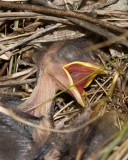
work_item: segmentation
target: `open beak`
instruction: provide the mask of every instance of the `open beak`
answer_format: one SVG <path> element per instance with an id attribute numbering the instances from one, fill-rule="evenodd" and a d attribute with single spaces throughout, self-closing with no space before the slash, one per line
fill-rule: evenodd
<path id="1" fill-rule="evenodd" d="M 103 67 L 94 65 L 90 63 L 84 62 L 76 61 L 74 62 L 73 62 L 63 66 L 63 69 L 67 76 L 69 82 L 70 88 L 69 86 L 69 90 L 76 99 L 79 104 L 84 107 L 85 105 L 84 100 L 82 96 L 86 95 L 85 94 L 84 88 L 88 87 L 95 77 L 100 74 L 107 74 L 107 72 Z"/>

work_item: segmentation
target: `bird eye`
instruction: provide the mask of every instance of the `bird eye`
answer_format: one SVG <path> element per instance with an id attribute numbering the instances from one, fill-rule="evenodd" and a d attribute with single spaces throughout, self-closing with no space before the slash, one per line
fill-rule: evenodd
<path id="1" fill-rule="evenodd" d="M 70 62 L 80 60 L 81 58 L 82 53 L 80 52 L 79 48 L 78 48 L 71 44 L 67 44 L 65 45 L 58 51 L 57 58 L 59 60 L 64 60 Z"/>

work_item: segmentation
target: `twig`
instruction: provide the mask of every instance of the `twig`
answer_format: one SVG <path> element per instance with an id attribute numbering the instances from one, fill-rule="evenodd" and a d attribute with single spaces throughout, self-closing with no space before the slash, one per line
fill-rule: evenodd
<path id="1" fill-rule="evenodd" d="M 113 30 L 115 32 L 123 33 L 127 31 L 128 30 L 109 24 L 111 23 L 107 23 L 103 21 L 86 15 L 80 13 L 76 13 L 72 11 L 62 10 L 47 8 L 43 6 L 39 6 L 33 5 L 23 4 L 13 3 L 0 1 L 0 6 L 3 7 L 11 9 L 11 8 L 13 9 L 24 10 L 22 9 L 26 10 L 30 10 L 38 13 L 43 13 L 53 15 L 59 16 L 60 18 L 60 15 L 66 17 L 70 17 L 77 18 L 81 20 L 87 21 L 95 24 L 98 24 L 103 27 L 109 29 Z"/>
<path id="2" fill-rule="evenodd" d="M 23 44 L 28 42 L 42 35 L 42 34 L 55 29 L 61 26 L 61 24 L 57 24 L 55 25 L 45 29 L 42 29 L 42 28 L 38 30 L 32 35 L 22 40 L 19 40 L 18 42 L 7 47 L 2 49 L 0 52 L 0 55 L 4 54 L 4 53 L 17 47 L 22 45 Z"/>
<path id="3" fill-rule="evenodd" d="M 113 37 L 113 39 L 119 37 L 115 35 L 115 34 L 108 31 L 100 27 L 95 25 L 88 22 L 86 22 L 76 19 L 72 18 L 68 18 L 70 21 L 75 23 L 78 24 L 78 25 L 83 27 L 100 35 L 103 36 L 108 39 L 112 39 Z M 127 47 L 128 47 L 128 41 L 124 39 L 125 40 L 120 40 L 119 43 Z M 128 32 L 128 31 L 126 32 L 127 34 Z"/>
<path id="4" fill-rule="evenodd" d="M 127 32 L 123 34 L 122 34 L 119 36 L 114 37 L 111 39 L 107 40 L 107 41 L 96 44 L 92 45 L 94 46 L 88 47 L 86 49 L 87 52 L 90 51 L 99 49 L 113 44 L 119 41 L 124 40 L 124 36 L 126 39 L 128 36 L 128 32 Z M 128 56 L 127 54 L 126 56 Z"/>
<path id="5" fill-rule="evenodd" d="M 10 63 L 4 63 L 4 64 L 0 70 L 0 75 L 1 77 L 7 68 L 9 64 Z"/>
<path id="6" fill-rule="evenodd" d="M 20 78 L 18 79 L 20 80 L 24 80 L 31 76 L 32 75 L 37 71 L 37 68 L 33 68 L 33 70 L 32 70 L 27 74 Z"/>
<path id="7" fill-rule="evenodd" d="M 19 77 L 20 77 L 29 73 L 34 69 L 32 68 L 28 69 L 26 69 L 20 72 L 19 72 L 9 75 L 1 77 L 0 76 L 0 81 L 3 81 L 16 78 Z"/>
<path id="8" fill-rule="evenodd" d="M 19 38 L 28 36 L 33 34 L 35 32 L 31 32 L 23 34 L 10 37 L 5 37 L 0 39 L 0 42 L 9 41 L 10 40 Z"/>
<path id="9" fill-rule="evenodd" d="M 36 18 L 44 20 L 53 21 L 60 23 L 69 24 L 73 24 L 66 19 L 52 16 L 48 16 L 37 13 L 29 12 L 9 12 L 11 13 L 5 12 L 7 13 L 0 13 L 0 21 L 9 20 L 22 19 L 29 18 L 33 18 L 37 19 Z"/>
<path id="10" fill-rule="evenodd" d="M 25 92 L 12 92 L 0 91 L 0 95 L 4 95 L 8 96 L 6 95 L 13 96 L 22 97 L 26 97 L 30 96 L 30 94 Z"/>
<path id="11" fill-rule="evenodd" d="M 32 63 L 29 63 L 21 59 L 17 59 L 17 64 L 26 66 L 35 67 L 36 65 Z"/>
<path id="12" fill-rule="evenodd" d="M 1 82 L 0 81 L 0 86 L 12 86 L 24 84 L 29 83 L 36 82 L 36 78 L 31 78 L 33 79 L 19 80 L 21 81 L 17 80 L 12 80 Z"/>

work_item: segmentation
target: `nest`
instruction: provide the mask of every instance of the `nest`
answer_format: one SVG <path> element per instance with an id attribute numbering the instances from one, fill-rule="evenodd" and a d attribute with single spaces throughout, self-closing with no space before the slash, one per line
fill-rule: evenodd
<path id="1" fill-rule="evenodd" d="M 84 97 L 86 105 L 86 109 L 84 109 L 75 102 L 73 98 L 66 99 L 67 95 L 62 93 L 64 91 L 58 91 L 53 99 L 52 97 L 54 108 L 53 123 L 56 128 L 60 128 L 61 133 L 70 133 L 82 131 L 81 138 L 78 142 L 76 148 L 72 148 L 72 154 L 76 154 L 76 159 L 91 159 L 95 160 L 100 159 L 106 159 L 110 160 L 114 159 L 119 160 L 124 159 L 122 160 L 128 159 L 128 77 L 128 40 L 127 42 L 128 34 L 128 4 L 127 0 L 120 0 L 111 4 L 92 1 L 76 1 L 72 0 L 66 1 L 56 1 L 58 0 L 50 1 L 27 1 L 8 2 L 0 1 L 1 10 L 0 17 L 0 74 L 0 93 L 1 101 L 5 98 L 17 98 L 23 101 L 29 97 L 35 87 L 36 83 L 38 68 L 37 70 L 38 63 L 35 64 L 37 56 L 35 52 L 35 48 L 44 48 L 48 43 L 52 43 L 59 41 L 76 39 L 82 37 L 96 37 L 96 42 L 91 47 L 87 48 L 87 51 L 97 50 L 98 54 L 97 55 L 100 59 L 104 67 L 108 72 L 108 74 L 103 76 L 97 76 L 91 85 L 86 90 L 86 94 Z M 104 124 L 111 119 L 110 123 L 117 127 L 119 131 L 111 135 L 98 149 L 93 152 L 89 153 L 89 155 L 83 156 L 86 149 L 81 142 L 87 135 L 89 130 L 102 117 Z M 27 124 L 27 121 L 19 118 L 8 110 L 1 107 L 0 111 L 16 120 Z M 99 130 L 99 132 L 108 132 L 109 129 Z M 60 129 L 50 130 L 58 133 Z M 37 125 L 33 124 L 34 127 L 41 128 Z M 107 118 L 103 118 L 105 114 L 107 114 Z M 48 154 L 44 158 L 49 159 Z M 109 128 L 109 124 L 105 127 Z M 61 142 L 61 135 L 60 137 L 59 136 Z"/>

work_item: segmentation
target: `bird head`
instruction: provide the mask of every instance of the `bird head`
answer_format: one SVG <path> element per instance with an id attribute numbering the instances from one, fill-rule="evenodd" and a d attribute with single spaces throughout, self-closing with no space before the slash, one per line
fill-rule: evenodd
<path id="1" fill-rule="evenodd" d="M 43 115 L 48 116 L 50 111 L 51 104 L 56 92 L 59 90 L 64 90 L 66 91 L 74 97 L 80 105 L 84 107 L 85 105 L 84 101 L 82 97 L 85 93 L 84 87 L 85 88 L 89 86 L 89 85 L 97 75 L 102 74 L 106 74 L 107 72 L 106 70 L 102 68 L 100 62 L 95 56 L 95 52 L 86 52 L 86 47 L 90 46 L 92 44 L 84 38 L 74 40 L 57 42 L 56 42 L 51 45 L 42 55 L 38 60 L 39 68 L 39 74 L 37 84 L 32 94 L 24 104 L 22 104 L 22 110 L 28 112 L 28 111 L 35 116 L 39 117 Z M 34 106 L 38 106 L 35 109 Z"/>

